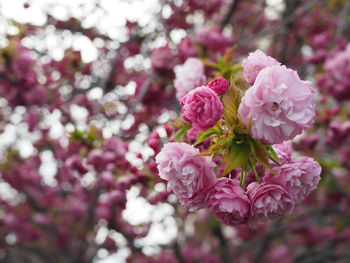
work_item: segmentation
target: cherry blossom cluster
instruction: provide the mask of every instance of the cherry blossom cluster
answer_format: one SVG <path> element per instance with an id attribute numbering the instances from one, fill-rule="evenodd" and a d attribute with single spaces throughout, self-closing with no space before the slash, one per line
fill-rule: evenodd
<path id="1" fill-rule="evenodd" d="M 246 90 L 240 101 L 239 106 L 235 111 L 233 104 L 224 97 L 231 92 L 233 86 L 224 77 L 217 78 L 204 85 L 205 76 L 202 61 L 193 58 L 188 59 L 176 74 L 175 85 L 182 109 L 181 113 L 183 121 L 187 122 L 191 128 L 188 132 L 194 138 L 190 142 L 196 141 L 197 148 L 185 142 L 168 142 L 156 157 L 160 177 L 168 182 L 168 190 L 173 192 L 184 206 L 189 206 L 191 211 L 206 207 L 218 220 L 227 225 L 249 224 L 254 225 L 292 213 L 295 206 L 303 201 L 317 186 L 320 179 L 321 167 L 314 159 L 307 157 L 292 158 L 291 144 L 287 142 L 311 127 L 315 116 L 315 106 L 313 102 L 314 91 L 310 82 L 301 80 L 296 71 L 288 68 L 259 50 L 249 55 L 243 62 L 244 77 L 251 87 Z M 230 124 L 230 117 L 235 114 L 239 116 L 235 125 Z"/>

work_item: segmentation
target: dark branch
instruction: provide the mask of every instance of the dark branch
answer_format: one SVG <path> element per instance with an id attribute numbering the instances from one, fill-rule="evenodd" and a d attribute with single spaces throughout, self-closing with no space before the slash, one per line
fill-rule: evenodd
<path id="1" fill-rule="evenodd" d="M 232 15 L 236 8 L 237 8 L 239 0 L 232 0 L 231 4 L 228 11 L 225 16 L 223 20 L 222 21 L 220 27 L 222 31 L 229 22 L 230 22 L 231 18 Z"/>

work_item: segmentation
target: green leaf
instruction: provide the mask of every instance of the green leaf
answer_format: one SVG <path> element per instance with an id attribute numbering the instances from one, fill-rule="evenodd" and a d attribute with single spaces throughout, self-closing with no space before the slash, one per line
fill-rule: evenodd
<path id="1" fill-rule="evenodd" d="M 179 129 L 176 133 L 174 137 L 174 140 L 177 142 L 182 141 L 183 137 L 184 137 L 189 129 L 188 127 L 184 127 L 184 128 Z"/>
<path id="2" fill-rule="evenodd" d="M 279 163 L 279 159 L 277 155 L 272 146 L 268 145 L 267 144 L 266 148 L 268 151 L 268 157 L 274 162 L 278 165 L 280 166 L 281 164 Z"/>
<path id="3" fill-rule="evenodd" d="M 222 98 L 222 102 L 224 106 L 224 115 L 229 127 L 232 129 L 238 121 L 237 112 L 242 96 L 242 92 L 237 88 L 236 89 L 235 84 L 233 78 L 231 78 L 230 83 L 230 87 L 228 91 L 226 92 Z"/>
<path id="4" fill-rule="evenodd" d="M 253 172 L 256 179 L 259 184 L 261 184 L 261 180 L 254 166 L 254 165 L 251 160 L 248 160 L 248 163 L 250 168 Z"/>
<path id="5" fill-rule="evenodd" d="M 238 144 L 235 143 L 231 145 L 229 152 L 224 158 L 225 165 L 225 169 L 223 173 L 224 175 L 229 173 L 230 172 L 234 169 L 239 168 L 245 166 L 249 158 L 251 152 L 251 148 L 246 143 Z"/>
<path id="6" fill-rule="evenodd" d="M 264 144 L 257 140 L 252 140 L 251 142 L 252 152 L 255 159 L 265 167 L 266 167 L 274 173 L 275 173 L 269 162 L 268 152 L 265 145 Z"/>
<path id="7" fill-rule="evenodd" d="M 213 128 L 207 129 L 209 130 L 199 132 L 197 136 L 196 142 L 194 143 L 194 147 L 195 146 L 203 142 L 204 140 L 213 135 L 222 135 L 222 131 L 220 130 L 215 126 Z"/>
<path id="8" fill-rule="evenodd" d="M 232 136 L 228 136 L 230 137 L 226 137 L 218 139 L 217 142 L 209 147 L 208 151 L 199 154 L 196 156 L 208 156 L 225 151 L 225 150 L 231 146 L 232 142 L 234 137 Z"/>

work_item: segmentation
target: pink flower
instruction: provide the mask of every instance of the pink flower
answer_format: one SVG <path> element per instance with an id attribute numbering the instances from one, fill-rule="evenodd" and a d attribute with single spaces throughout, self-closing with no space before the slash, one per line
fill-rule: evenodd
<path id="1" fill-rule="evenodd" d="M 216 28 L 213 28 L 203 27 L 197 30 L 195 34 L 198 42 L 199 43 L 205 46 L 210 50 L 213 51 L 223 51 L 232 44 L 233 40 L 233 38 L 231 37 L 227 37 L 223 35 L 220 29 Z"/>
<path id="2" fill-rule="evenodd" d="M 254 182 L 247 186 L 247 194 L 249 198 L 251 203 L 250 214 L 248 221 L 249 225 L 256 225 L 260 223 L 265 222 L 268 220 L 274 219 L 280 216 L 288 215 L 293 211 L 294 207 L 294 197 L 285 190 L 282 186 L 275 184 L 271 184 L 264 182 L 261 184 Z"/>
<path id="3" fill-rule="evenodd" d="M 188 58 L 184 64 L 175 70 L 176 77 L 174 81 L 174 86 L 176 90 L 176 96 L 179 101 L 181 100 L 183 96 L 191 90 L 199 86 L 203 85 L 206 81 L 206 77 L 204 73 L 204 65 L 199 59 L 195 58 Z"/>
<path id="4" fill-rule="evenodd" d="M 286 245 L 275 245 L 268 250 L 267 255 L 267 261 L 265 262 L 277 262 L 290 263 L 294 262 L 293 258 L 291 255 L 290 251 Z"/>
<path id="5" fill-rule="evenodd" d="M 276 144 L 281 143 L 286 140 L 290 140 L 303 131 L 311 127 L 315 114 L 315 106 L 313 102 L 314 91 L 311 86 L 311 82 L 301 81 L 296 72 L 283 66 L 273 66 L 261 70 L 253 86 L 247 90 L 241 101 L 238 111 L 244 124 L 248 125 L 250 118 L 252 118 L 251 136 L 268 144 Z"/>
<path id="6" fill-rule="evenodd" d="M 337 52 L 335 55 L 327 59 L 324 66 L 326 73 L 326 78 L 320 84 L 328 90 L 328 93 L 338 100 L 346 100 L 350 98 L 350 44 L 348 44 L 345 50 Z"/>
<path id="7" fill-rule="evenodd" d="M 199 150 L 188 144 L 184 143 L 176 143 L 174 142 L 165 144 L 160 153 L 156 157 L 156 163 L 158 164 L 159 176 L 163 179 L 168 181 L 168 191 L 172 190 L 182 204 L 186 206 L 192 205 L 191 210 L 195 210 L 203 207 L 207 191 L 216 181 L 216 176 L 214 171 L 215 163 L 208 157 L 195 157 L 200 153 Z"/>
<path id="8" fill-rule="evenodd" d="M 164 46 L 157 48 L 153 50 L 150 57 L 152 66 L 152 68 L 156 71 L 160 72 L 171 71 L 175 65 L 175 56 L 172 54 L 171 50 L 168 45 L 164 45 Z"/>
<path id="9" fill-rule="evenodd" d="M 208 194 L 207 202 L 207 206 L 212 213 L 213 213 L 214 217 L 220 221 L 224 224 L 234 226 L 245 222 L 245 221 L 248 216 L 250 208 L 250 202 L 246 194 L 236 181 L 233 180 L 226 177 L 221 177 L 223 178 L 218 179 L 215 185 L 211 189 Z"/>
<path id="10" fill-rule="evenodd" d="M 193 42 L 190 37 L 189 39 L 188 37 L 182 39 L 178 46 L 178 54 L 182 62 L 183 61 L 187 61 L 185 60 L 191 57 L 196 57 L 198 52 Z"/>
<path id="11" fill-rule="evenodd" d="M 221 117 L 223 112 L 223 106 L 217 94 L 207 86 L 203 86 L 195 89 L 191 91 L 186 95 L 182 99 L 180 103 L 182 107 L 182 112 L 181 112 L 183 119 L 189 122 L 192 127 L 202 130 L 206 130 L 214 126 Z"/>
<path id="12" fill-rule="evenodd" d="M 292 147 L 290 143 L 288 142 L 284 142 L 280 144 L 276 144 L 272 145 L 273 148 L 275 152 L 279 159 L 279 163 L 282 164 L 288 160 L 290 157 L 291 159 L 292 151 Z"/>
<path id="13" fill-rule="evenodd" d="M 255 52 L 249 53 L 249 56 L 245 59 L 243 60 L 242 65 L 244 68 L 244 76 L 247 81 L 250 85 L 253 85 L 258 75 L 261 70 L 267 67 L 278 65 L 281 65 L 278 61 L 271 57 L 267 55 L 262 51 L 260 50 L 256 50 Z"/>
<path id="14" fill-rule="evenodd" d="M 215 91 L 218 95 L 221 95 L 225 93 L 229 88 L 229 83 L 225 78 L 221 77 L 220 78 L 216 78 L 216 79 L 208 83 L 209 88 L 210 88 Z"/>
<path id="15" fill-rule="evenodd" d="M 267 172 L 263 180 L 266 183 L 278 184 L 285 188 L 289 193 L 295 197 L 296 203 L 299 203 L 309 194 L 315 189 L 316 189 L 320 179 L 321 167 L 319 163 L 308 157 L 302 157 L 290 159 L 285 163 L 281 166 L 273 168 L 278 173 L 278 177 L 270 172 Z"/>
<path id="16" fill-rule="evenodd" d="M 196 141 L 198 133 L 201 131 L 196 128 L 192 128 L 188 130 L 186 136 L 187 140 L 192 144 Z"/>

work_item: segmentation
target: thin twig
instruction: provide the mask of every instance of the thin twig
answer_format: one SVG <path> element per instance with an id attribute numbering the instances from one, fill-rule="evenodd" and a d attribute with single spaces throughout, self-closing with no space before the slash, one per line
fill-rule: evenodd
<path id="1" fill-rule="evenodd" d="M 222 31 L 225 27 L 230 21 L 232 15 L 236 8 L 237 8 L 239 0 L 232 0 L 231 4 L 228 11 L 223 20 L 220 26 L 220 28 Z"/>
<path id="2" fill-rule="evenodd" d="M 138 104 L 142 101 L 148 90 L 151 84 L 156 76 L 156 74 L 151 74 L 143 84 L 139 93 L 133 104 L 130 106 L 127 112 L 122 119 L 123 122 L 128 116 L 133 114 L 135 111 Z"/>

